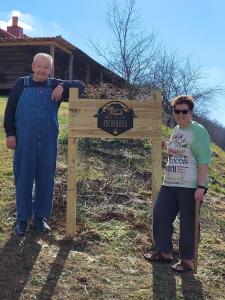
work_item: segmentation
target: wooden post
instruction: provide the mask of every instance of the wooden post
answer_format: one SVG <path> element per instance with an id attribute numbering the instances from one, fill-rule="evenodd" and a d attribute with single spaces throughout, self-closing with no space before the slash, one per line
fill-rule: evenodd
<path id="1" fill-rule="evenodd" d="M 77 168 L 78 146 L 78 138 L 76 137 L 71 137 L 70 132 L 70 126 L 69 126 L 68 141 L 68 163 L 67 186 L 67 208 L 66 231 L 66 235 L 71 237 L 75 236 L 76 230 L 76 216 L 77 196 L 77 182 L 76 178 L 77 174 Z M 78 99 L 78 89 L 70 89 L 69 100 L 69 124 L 70 125 L 72 121 L 72 117 L 71 104 L 73 100 Z"/>
<path id="2" fill-rule="evenodd" d="M 161 186 L 162 180 L 162 141 L 161 137 L 157 139 L 152 139 L 152 200 L 154 206 L 155 202 L 158 193 Z"/>
<path id="3" fill-rule="evenodd" d="M 85 83 L 88 84 L 90 83 L 90 66 L 88 63 L 86 66 L 86 72 Z"/>
<path id="4" fill-rule="evenodd" d="M 162 182 L 162 139 L 160 138 L 158 139 L 153 139 L 152 142 L 152 234 L 152 244 L 154 248 L 155 244 L 153 233 L 153 210 L 157 196 L 158 193 Z"/>
<path id="5" fill-rule="evenodd" d="M 162 140 L 161 131 L 160 129 L 160 134 L 158 138 L 153 138 L 152 141 L 152 200 L 154 206 L 155 201 L 161 185 L 162 181 Z M 152 101 L 157 101 L 162 104 L 161 94 L 160 90 L 152 90 Z M 162 110 L 161 109 L 158 113 L 162 115 Z M 161 121 L 161 116 L 160 115 L 160 119 Z M 160 121 L 160 124 L 161 126 L 161 122 Z"/>
<path id="6" fill-rule="evenodd" d="M 54 63 L 55 55 L 55 47 L 56 46 L 52 45 L 50 47 L 50 55 L 52 56 L 53 60 L 53 67 L 51 75 L 53 78 L 55 73 L 54 71 L 55 69 Z"/>
<path id="7" fill-rule="evenodd" d="M 103 83 L 103 73 L 104 72 L 100 71 L 99 82 L 102 83 Z"/>
<path id="8" fill-rule="evenodd" d="M 73 61 L 74 57 L 73 54 L 70 54 L 69 65 L 69 80 L 72 80 L 73 78 Z"/>
<path id="9" fill-rule="evenodd" d="M 153 210 L 156 199 L 161 186 L 162 180 L 162 140 L 161 133 L 158 139 L 152 139 L 152 243 L 154 247 L 154 243 L 155 245 L 153 234 Z M 153 101 L 160 101 L 161 104 L 161 94 L 160 90 L 152 90 L 152 95 Z"/>

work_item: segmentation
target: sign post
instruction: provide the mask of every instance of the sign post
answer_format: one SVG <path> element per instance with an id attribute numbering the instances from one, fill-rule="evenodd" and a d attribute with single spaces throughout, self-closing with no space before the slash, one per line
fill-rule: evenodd
<path id="1" fill-rule="evenodd" d="M 78 90 L 71 87 L 69 98 L 69 121 L 68 144 L 68 166 L 67 189 L 67 208 L 66 231 L 67 236 L 75 237 L 76 229 L 76 217 L 77 195 L 77 183 L 76 178 L 78 151 L 77 144 L 79 137 L 102 138 L 146 139 L 152 143 L 152 195 L 153 205 L 161 185 L 162 175 L 162 140 L 161 133 L 162 105 L 161 94 L 159 90 L 152 90 L 151 95 L 149 100 L 142 101 L 132 100 L 124 100 L 82 99 L 78 99 Z"/>

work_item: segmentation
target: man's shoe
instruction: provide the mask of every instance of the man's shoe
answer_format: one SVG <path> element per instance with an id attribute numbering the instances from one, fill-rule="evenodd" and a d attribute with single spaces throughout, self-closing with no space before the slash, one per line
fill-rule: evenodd
<path id="1" fill-rule="evenodd" d="M 40 217 L 35 217 L 33 221 L 33 223 L 36 229 L 39 233 L 45 233 L 50 231 L 50 228 L 47 223 L 46 223 L 44 218 Z"/>
<path id="2" fill-rule="evenodd" d="M 25 235 L 27 231 L 28 223 L 27 221 L 17 221 L 15 228 L 15 230 L 14 231 L 17 236 L 23 236 Z"/>

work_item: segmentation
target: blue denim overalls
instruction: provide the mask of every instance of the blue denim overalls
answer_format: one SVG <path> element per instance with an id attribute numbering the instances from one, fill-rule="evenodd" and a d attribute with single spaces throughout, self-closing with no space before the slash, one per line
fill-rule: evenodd
<path id="1" fill-rule="evenodd" d="M 28 220 L 33 214 L 38 217 L 49 219 L 51 214 L 53 196 L 54 180 L 56 164 L 58 128 L 57 113 L 58 111 L 57 102 L 51 99 L 52 90 L 51 85 L 51 79 L 48 79 L 46 86 L 38 87 L 30 86 L 30 77 L 24 77 L 24 89 L 18 101 L 15 118 L 16 122 L 16 135 L 17 143 L 14 158 L 14 171 L 16 190 L 17 221 L 23 221 Z M 34 200 L 32 197 L 32 190 L 35 182 L 35 191 Z"/>

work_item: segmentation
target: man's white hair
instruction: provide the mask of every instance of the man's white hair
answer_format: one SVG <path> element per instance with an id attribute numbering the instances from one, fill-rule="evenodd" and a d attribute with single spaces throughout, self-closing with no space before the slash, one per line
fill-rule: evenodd
<path id="1" fill-rule="evenodd" d="M 33 58 L 33 63 L 37 63 L 35 62 L 40 58 L 44 58 L 50 61 L 51 67 L 53 64 L 53 60 L 52 56 L 46 53 L 37 53 Z"/>

